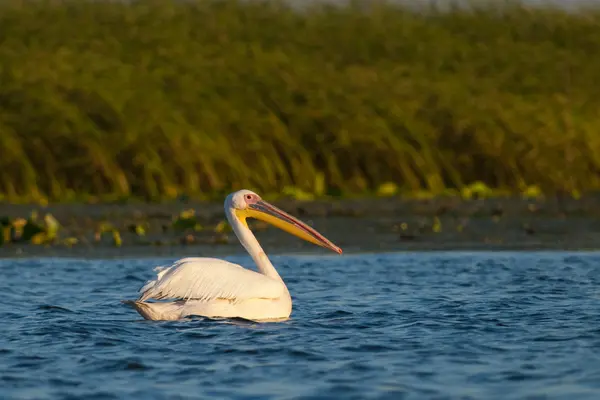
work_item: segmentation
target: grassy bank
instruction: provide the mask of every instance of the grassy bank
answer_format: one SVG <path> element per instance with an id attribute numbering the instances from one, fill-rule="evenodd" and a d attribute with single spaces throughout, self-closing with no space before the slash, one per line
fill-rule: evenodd
<path id="1" fill-rule="evenodd" d="M 600 76 L 600 10 L 574 14 L 552 9 L 528 10 L 517 6 L 489 7 L 475 11 L 417 14 L 399 6 L 316 8 L 300 13 L 275 3 L 214 1 L 163 2 L 147 1 L 134 4 L 75 1 L 8 1 L 0 6 L 0 195 L 6 200 L 29 199 L 66 200 L 88 196 L 161 198 L 182 195 L 219 195 L 233 188 L 247 187 L 273 193 L 288 185 L 313 194 L 366 193 L 387 182 L 395 182 L 402 190 L 439 192 L 481 180 L 491 187 L 521 190 L 534 183 L 544 190 L 583 191 L 600 188 L 600 99 L 597 87 Z"/>

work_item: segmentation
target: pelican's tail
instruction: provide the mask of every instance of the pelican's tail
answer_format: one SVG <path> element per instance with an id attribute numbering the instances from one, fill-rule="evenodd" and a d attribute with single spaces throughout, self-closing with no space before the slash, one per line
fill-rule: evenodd
<path id="1" fill-rule="evenodd" d="M 145 320 L 177 320 L 181 318 L 182 303 L 178 302 L 155 302 L 151 303 L 133 300 L 124 300 L 122 303 L 132 306 Z"/>

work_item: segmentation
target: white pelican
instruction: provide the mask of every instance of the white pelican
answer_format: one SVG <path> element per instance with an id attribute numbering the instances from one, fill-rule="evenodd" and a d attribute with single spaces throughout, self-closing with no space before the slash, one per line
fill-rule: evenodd
<path id="1" fill-rule="evenodd" d="M 261 199 L 260 195 L 248 190 L 240 190 L 227 196 L 224 205 L 226 216 L 240 242 L 250 255 L 258 268 L 258 272 L 246 269 L 239 265 L 223 260 L 212 258 L 185 258 L 177 261 L 170 266 L 154 268 L 158 273 L 156 279 L 148 282 L 139 290 L 140 296 L 136 301 L 129 300 L 124 302 L 133 306 L 146 320 L 175 320 L 194 315 L 199 316 L 222 318 L 241 318 L 255 321 L 284 320 L 289 318 L 292 308 L 292 300 L 286 285 L 268 258 L 246 222 L 246 218 L 257 218 L 310 242 L 341 254 L 342 250 L 309 226 L 283 211 Z M 152 299 L 156 300 L 169 299 L 169 302 L 146 302 Z"/>

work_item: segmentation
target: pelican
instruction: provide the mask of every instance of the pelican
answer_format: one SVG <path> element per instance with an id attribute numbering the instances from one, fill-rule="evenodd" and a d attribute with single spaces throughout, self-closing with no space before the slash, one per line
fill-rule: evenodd
<path id="1" fill-rule="evenodd" d="M 247 224 L 246 218 L 256 218 L 271 224 L 302 239 L 341 254 L 342 250 L 308 225 L 265 201 L 256 193 L 243 189 L 228 195 L 224 201 L 225 214 L 235 234 L 256 265 L 258 272 L 247 269 L 237 264 L 220 259 L 193 257 L 180 259 L 169 266 L 160 266 L 153 269 L 158 272 L 155 280 L 149 281 L 140 289 L 138 299 L 124 301 L 136 309 L 141 316 L 148 320 L 176 320 L 191 316 L 202 316 L 210 318 L 239 318 L 255 321 L 280 321 L 288 319 L 292 310 L 292 301 L 288 289 Z M 164 302 L 158 301 L 150 302 L 147 300 L 170 300 Z"/>

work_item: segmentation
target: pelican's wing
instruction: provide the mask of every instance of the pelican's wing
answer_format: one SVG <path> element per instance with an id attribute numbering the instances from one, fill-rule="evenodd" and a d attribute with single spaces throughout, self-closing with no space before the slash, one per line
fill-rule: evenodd
<path id="1" fill-rule="evenodd" d="M 159 271 L 156 280 L 149 282 L 140 289 L 141 294 L 138 301 L 144 301 L 150 299 L 193 299 L 207 301 L 219 298 L 237 302 L 253 298 L 278 298 L 284 293 L 284 287 L 282 283 L 259 273 L 246 269 L 238 265 L 223 260 L 212 258 L 186 258 L 175 262 L 171 267 L 159 267 L 155 269 Z"/>

